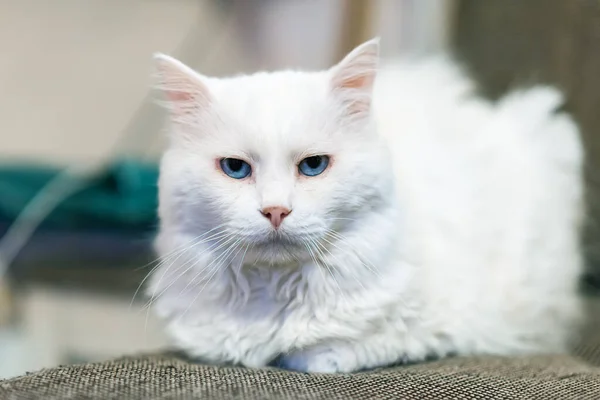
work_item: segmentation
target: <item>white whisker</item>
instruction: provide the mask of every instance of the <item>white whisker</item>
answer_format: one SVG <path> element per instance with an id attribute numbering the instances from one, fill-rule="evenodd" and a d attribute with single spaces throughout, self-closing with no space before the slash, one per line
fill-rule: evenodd
<path id="1" fill-rule="evenodd" d="M 207 265 L 200 269 L 200 270 L 185 286 L 180 293 L 180 295 L 188 289 L 193 282 L 208 269 L 210 268 L 212 264 L 227 252 L 224 252 L 220 254 Z M 230 243 L 238 239 L 234 236 L 230 234 L 225 242 L 221 243 L 217 248 L 211 249 L 212 253 L 216 252 Z M 179 277 L 175 278 L 178 279 Z"/>
<path id="2" fill-rule="evenodd" d="M 163 273 L 159 279 L 157 286 L 159 286 L 161 281 L 167 274 L 172 266 L 176 263 L 179 258 L 192 249 L 197 246 L 203 244 L 212 240 L 220 241 L 226 234 L 220 232 L 202 240 L 194 243 L 194 244 L 189 246 L 175 258 L 171 258 L 170 263 L 168 267 L 164 269 Z M 174 273 L 185 266 L 193 260 L 191 259 L 178 266 Z M 155 268 L 160 268 L 164 266 L 169 260 L 165 260 Z M 155 291 L 152 296 L 153 298 L 155 295 Z"/>
<path id="3" fill-rule="evenodd" d="M 327 233 L 337 240 L 341 244 L 348 246 L 351 252 L 354 253 L 359 262 L 361 262 L 362 265 L 379 278 L 383 278 L 379 272 L 378 268 L 374 265 L 367 259 L 365 258 L 359 250 L 347 243 L 347 238 L 337 232 L 332 230 L 328 230 Z M 328 241 L 328 242 L 336 247 L 341 250 L 337 245 L 333 243 Z"/>
<path id="4" fill-rule="evenodd" d="M 337 263 L 338 267 L 342 268 L 346 271 L 350 273 L 352 277 L 359 285 L 364 290 L 366 290 L 365 286 L 355 273 L 352 268 L 350 268 L 344 263 L 334 254 L 325 246 L 319 243 L 317 244 L 338 262 Z M 333 245 L 341 251 L 342 250 L 333 243 L 324 238 L 325 241 L 330 244 Z"/>
<path id="5" fill-rule="evenodd" d="M 315 245 L 315 250 L 320 256 L 323 262 L 323 264 L 327 270 L 334 281 L 334 282 L 338 288 L 342 297 L 343 297 L 346 302 L 348 302 L 346 296 L 332 270 L 326 261 L 325 258 L 324 254 L 321 252 L 317 246 L 317 242 L 313 239 L 309 239 L 312 244 Z"/>
<path id="6" fill-rule="evenodd" d="M 215 251 L 221 248 L 233 240 L 233 237 L 229 234 L 225 234 L 219 237 L 217 241 L 213 244 L 202 250 L 196 257 L 197 258 L 195 262 L 190 262 L 193 260 L 189 260 L 177 268 L 174 272 L 175 273 L 182 269 L 186 266 L 191 263 L 184 271 L 180 272 L 178 276 L 171 280 L 171 282 L 157 294 L 154 292 L 149 302 L 145 305 L 143 309 L 150 306 L 161 296 L 174 284 L 183 276 L 193 268 L 201 261 L 200 257 L 209 251 Z M 160 279 L 159 282 L 157 286 L 160 284 Z M 188 287 L 186 284 L 186 288 Z M 218 246 L 215 248 L 213 247 Z"/>
<path id="7" fill-rule="evenodd" d="M 216 268 L 213 268 L 213 272 L 208 278 L 205 283 L 200 289 L 190 303 L 186 309 L 179 317 L 180 319 L 184 317 L 195 302 L 203 291 L 205 289 L 212 279 L 222 267 L 224 265 L 227 263 L 227 259 L 224 258 Z M 227 251 L 229 252 L 232 249 L 238 246 L 242 239 L 238 239 Z"/>

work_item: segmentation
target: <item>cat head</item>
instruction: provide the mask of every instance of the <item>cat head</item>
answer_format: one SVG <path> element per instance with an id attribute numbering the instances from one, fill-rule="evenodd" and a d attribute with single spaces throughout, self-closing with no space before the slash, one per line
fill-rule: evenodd
<path id="1" fill-rule="evenodd" d="M 243 251 L 263 261 L 274 262 L 311 257 L 306 247 L 359 222 L 385 199 L 391 184 L 388 156 L 378 137 L 372 115 L 372 93 L 378 65 L 378 40 L 374 39 L 356 48 L 338 64 L 326 71 L 314 72 L 283 71 L 225 78 L 205 77 L 165 54 L 156 56 L 160 81 L 170 116 L 170 143 L 161 161 L 160 204 L 161 230 L 172 235 L 211 238 L 213 250 Z"/>

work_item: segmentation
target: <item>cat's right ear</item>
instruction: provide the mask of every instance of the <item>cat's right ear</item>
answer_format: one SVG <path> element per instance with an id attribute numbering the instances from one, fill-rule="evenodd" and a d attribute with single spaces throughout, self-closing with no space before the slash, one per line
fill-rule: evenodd
<path id="1" fill-rule="evenodd" d="M 211 97 L 207 86 L 204 81 L 205 78 L 181 62 L 169 56 L 162 54 L 155 54 L 154 57 L 158 74 L 158 88 L 165 94 L 167 108 L 170 110 L 173 121 L 182 123 L 189 122 L 199 115 L 201 111 L 210 105 Z"/>
<path id="2" fill-rule="evenodd" d="M 334 92 L 338 93 L 344 101 L 348 113 L 352 115 L 364 115 L 369 112 L 371 104 L 372 90 L 376 76 L 379 59 L 379 38 L 374 38 L 358 46 L 352 51 L 339 63 L 330 70 L 331 78 L 331 85 Z"/>

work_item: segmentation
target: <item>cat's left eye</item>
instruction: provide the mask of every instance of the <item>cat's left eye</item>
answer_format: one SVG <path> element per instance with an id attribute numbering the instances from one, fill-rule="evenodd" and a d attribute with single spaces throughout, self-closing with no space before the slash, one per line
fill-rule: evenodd
<path id="1" fill-rule="evenodd" d="M 329 157 L 325 155 L 318 155 L 305 158 L 299 163 L 298 168 L 299 172 L 304 175 L 310 177 L 320 175 L 326 169 L 329 164 Z"/>

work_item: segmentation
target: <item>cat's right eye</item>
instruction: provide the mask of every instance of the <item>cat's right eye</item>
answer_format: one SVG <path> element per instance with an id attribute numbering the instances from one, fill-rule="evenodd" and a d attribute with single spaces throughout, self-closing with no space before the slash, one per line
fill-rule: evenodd
<path id="1" fill-rule="evenodd" d="M 242 179 L 250 176 L 251 172 L 251 166 L 246 162 L 242 160 L 233 158 L 224 158 L 220 160 L 220 166 L 223 172 L 230 177 L 236 179 Z"/>
<path id="2" fill-rule="evenodd" d="M 325 155 L 317 155 L 303 159 L 298 166 L 298 169 L 301 174 L 309 177 L 313 177 L 321 174 L 326 169 L 329 164 L 329 157 Z"/>

